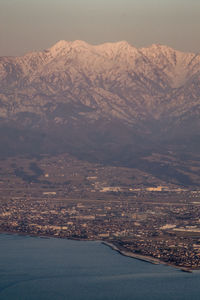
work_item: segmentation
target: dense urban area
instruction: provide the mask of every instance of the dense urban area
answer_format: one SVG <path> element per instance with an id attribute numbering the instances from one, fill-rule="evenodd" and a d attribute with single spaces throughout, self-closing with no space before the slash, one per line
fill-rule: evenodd
<path id="1" fill-rule="evenodd" d="M 21 158 L 11 158 L 1 161 L 0 176 L 0 188 L 1 192 L 0 209 L 0 232 L 6 232 L 42 236 L 49 236 L 74 239 L 95 240 L 101 240 L 116 250 L 123 254 L 156 263 L 160 262 L 178 267 L 186 271 L 200 268 L 200 189 L 196 187 L 181 187 L 175 184 L 163 182 L 146 174 L 146 181 L 144 181 L 145 175 L 138 170 L 133 169 L 90 164 L 65 155 L 61 155 L 57 158 L 43 157 L 39 159 Z"/>

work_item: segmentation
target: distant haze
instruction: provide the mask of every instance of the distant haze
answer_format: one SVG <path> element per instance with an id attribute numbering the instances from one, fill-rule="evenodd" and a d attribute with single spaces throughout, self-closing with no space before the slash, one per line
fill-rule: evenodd
<path id="1" fill-rule="evenodd" d="M 154 43 L 159 43 L 167 45 L 179 50 L 191 52 L 200 52 L 200 41 L 199 37 L 200 25 L 200 0 L 27 0 L 0 0 L 0 56 L 5 55 L 21 55 L 29 51 L 46 49 L 53 45 L 57 40 L 84 40 L 89 43 L 95 44 L 125 40 L 136 47 L 147 46 Z"/>

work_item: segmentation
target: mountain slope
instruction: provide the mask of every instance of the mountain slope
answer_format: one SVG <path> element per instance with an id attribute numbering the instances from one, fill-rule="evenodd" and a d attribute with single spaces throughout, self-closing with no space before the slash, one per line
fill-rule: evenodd
<path id="1" fill-rule="evenodd" d="M 193 172 L 191 167 L 199 161 L 200 131 L 200 55 L 191 53 L 184 53 L 162 45 L 153 45 L 148 48 L 137 49 L 124 41 L 93 46 L 81 41 L 68 42 L 61 41 L 45 51 L 29 53 L 21 57 L 0 57 L 0 132 L 1 144 L 0 155 L 3 156 L 29 153 L 33 155 L 44 153 L 54 154 L 68 152 L 82 159 L 98 162 L 123 166 L 136 167 L 156 176 L 161 176 L 168 181 L 174 181 L 183 185 L 198 184 L 198 171 Z M 161 157 L 169 154 L 170 160 L 164 162 Z M 183 169 L 181 166 L 183 157 L 188 162 Z M 154 160 L 155 153 L 159 154 L 158 162 Z"/>

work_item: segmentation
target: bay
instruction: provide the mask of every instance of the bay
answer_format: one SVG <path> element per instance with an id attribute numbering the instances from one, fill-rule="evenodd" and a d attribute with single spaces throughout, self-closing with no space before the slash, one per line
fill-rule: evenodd
<path id="1" fill-rule="evenodd" d="M 123 256 L 99 242 L 74 241 L 65 239 L 47 238 L 0 234 L 0 299 L 3 300 L 67 300 L 141 300 L 145 299 L 154 300 L 168 300 L 173 299 L 188 300 L 199 299 L 200 285 L 200 271 L 196 271 L 192 273 L 186 273 L 174 268 L 162 265 L 154 265 L 149 263 Z"/>

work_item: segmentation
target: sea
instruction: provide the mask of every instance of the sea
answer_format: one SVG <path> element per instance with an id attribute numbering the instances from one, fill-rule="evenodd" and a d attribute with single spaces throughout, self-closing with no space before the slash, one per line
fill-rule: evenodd
<path id="1" fill-rule="evenodd" d="M 154 265 L 150 263 L 127 257 L 121 255 L 107 246 L 97 241 L 78 241 L 55 238 L 47 238 L 24 236 L 9 234 L 0 234 L 0 299 L 3 300 L 116 300 L 178 300 L 195 300 L 200 299 L 200 271 L 196 271 L 192 273 L 187 273 L 175 268 L 163 265 Z"/>

